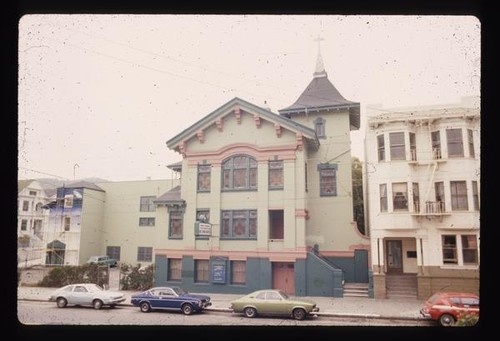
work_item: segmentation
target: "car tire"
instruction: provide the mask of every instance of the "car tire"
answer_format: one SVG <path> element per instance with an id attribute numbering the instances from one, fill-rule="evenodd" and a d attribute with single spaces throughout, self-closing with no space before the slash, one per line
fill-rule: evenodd
<path id="1" fill-rule="evenodd" d="M 440 316 L 438 321 L 441 326 L 452 326 L 455 324 L 455 320 L 453 316 L 449 314 L 444 314 Z"/>
<path id="2" fill-rule="evenodd" d="M 151 307 L 149 303 L 147 302 L 142 302 L 140 305 L 140 311 L 144 313 L 146 313 L 150 311 L 151 309 Z"/>
<path id="3" fill-rule="evenodd" d="M 186 315 L 188 315 L 192 314 L 194 310 L 191 304 L 187 303 L 183 304 L 181 308 L 183 313 Z"/>
<path id="4" fill-rule="evenodd" d="M 246 307 L 243 311 L 244 315 L 249 318 L 253 318 L 257 316 L 257 312 L 255 308 L 250 307 Z"/>
<path id="5" fill-rule="evenodd" d="M 67 305 L 67 300 L 65 298 L 61 297 L 59 298 L 57 298 L 56 303 L 58 308 L 65 308 Z"/>
<path id="6" fill-rule="evenodd" d="M 304 320 L 306 316 L 306 311 L 304 309 L 300 308 L 297 308 L 293 310 L 292 315 L 295 320 Z"/>
<path id="7" fill-rule="evenodd" d="M 98 310 L 102 308 L 103 304 L 102 300 L 96 299 L 93 301 L 93 305 L 94 309 Z"/>

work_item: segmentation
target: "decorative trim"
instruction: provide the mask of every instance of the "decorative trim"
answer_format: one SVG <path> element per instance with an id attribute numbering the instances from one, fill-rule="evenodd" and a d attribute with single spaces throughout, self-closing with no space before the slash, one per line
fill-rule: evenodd
<path id="1" fill-rule="evenodd" d="M 237 104 L 234 109 L 234 113 L 238 124 L 241 124 L 241 113 L 240 108 Z"/>
<path id="2" fill-rule="evenodd" d="M 186 157 L 186 141 L 182 141 L 179 145 L 179 150 L 182 156 L 185 157 Z"/>
<path id="3" fill-rule="evenodd" d="M 260 116 L 259 116 L 255 114 L 254 115 L 254 120 L 257 128 L 260 128 L 261 124 L 261 121 Z"/>
<path id="4" fill-rule="evenodd" d="M 221 117 L 220 117 L 216 119 L 215 122 L 218 131 L 221 132 L 223 131 L 223 121 Z"/>
<path id="5" fill-rule="evenodd" d="M 273 158 L 276 155 L 280 155 L 280 159 L 285 161 L 296 160 L 296 156 L 295 151 L 296 147 L 295 143 L 272 147 L 257 147 L 256 145 L 244 143 L 238 143 L 225 146 L 217 150 L 213 151 L 199 152 L 187 153 L 185 155 L 188 159 L 188 166 L 196 166 L 205 159 L 210 164 L 214 166 L 220 166 L 226 158 L 236 154 L 245 154 L 253 157 L 260 163 L 267 163 L 269 159 Z"/>
<path id="6" fill-rule="evenodd" d="M 281 125 L 279 123 L 275 123 L 274 125 L 277 137 L 281 137 L 282 132 L 281 129 Z"/>
<path id="7" fill-rule="evenodd" d="M 303 149 L 303 134 L 301 132 L 297 132 L 296 135 L 297 146 L 297 150 L 302 151 Z"/>
<path id="8" fill-rule="evenodd" d="M 200 142 L 203 143 L 205 139 L 204 132 L 203 130 L 199 130 L 197 133 L 197 137 Z"/>

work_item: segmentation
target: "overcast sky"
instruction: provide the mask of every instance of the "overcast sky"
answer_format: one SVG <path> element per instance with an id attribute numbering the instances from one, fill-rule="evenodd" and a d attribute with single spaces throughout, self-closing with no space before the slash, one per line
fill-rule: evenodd
<path id="1" fill-rule="evenodd" d="M 474 16 L 403 16 L 265 15 L 73 15 L 30 15 L 22 17 L 19 23 L 19 126 L 18 156 L 19 178 L 59 177 L 70 180 L 88 177 L 98 177 L 113 181 L 172 178 L 172 173 L 166 166 L 181 160 L 181 156 L 167 148 L 165 142 L 235 97 L 269 108 L 274 112 L 293 104 L 312 79 L 318 48 L 315 38 L 321 35 L 321 52 L 329 79 L 346 99 L 361 103 L 362 127 L 370 104 L 383 104 L 384 108 L 446 104 L 459 102 L 463 96 L 480 96 L 481 23 Z M 362 130 L 352 133 L 352 155 L 363 158 Z"/>

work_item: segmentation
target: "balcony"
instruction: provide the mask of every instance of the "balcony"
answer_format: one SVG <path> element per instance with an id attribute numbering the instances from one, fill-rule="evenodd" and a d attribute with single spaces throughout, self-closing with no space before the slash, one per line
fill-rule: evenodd
<path id="1" fill-rule="evenodd" d="M 423 216 L 431 218 L 434 217 L 441 217 L 451 215 L 451 213 L 445 211 L 445 203 L 440 201 L 426 201 L 423 207 L 420 207 L 419 203 L 414 203 L 414 211 L 411 216 L 415 216 L 419 217 Z"/>

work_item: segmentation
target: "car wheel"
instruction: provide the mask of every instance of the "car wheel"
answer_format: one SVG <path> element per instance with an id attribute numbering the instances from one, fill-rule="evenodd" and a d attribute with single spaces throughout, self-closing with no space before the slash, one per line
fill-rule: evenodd
<path id="1" fill-rule="evenodd" d="M 56 303 L 58 308 L 65 308 L 67 305 L 67 300 L 65 298 L 61 297 L 57 299 Z"/>
<path id="2" fill-rule="evenodd" d="M 294 319 L 297 320 L 304 320 L 306 316 L 306 313 L 304 309 L 300 308 L 297 308 L 293 310 L 292 314 Z"/>
<path id="3" fill-rule="evenodd" d="M 150 311 L 151 309 L 151 307 L 149 303 L 148 302 L 144 302 L 140 304 L 140 311 L 145 313 Z"/>
<path id="4" fill-rule="evenodd" d="M 450 326 L 454 325 L 455 321 L 454 317 L 452 315 L 448 314 L 444 314 L 440 316 L 439 320 L 439 324 L 442 326 Z"/>
<path id="5" fill-rule="evenodd" d="M 250 307 L 246 307 L 243 312 L 245 316 L 249 318 L 253 318 L 253 317 L 257 316 L 257 312 L 255 308 Z"/>
<path id="6" fill-rule="evenodd" d="M 193 310 L 193 308 L 190 304 L 186 303 L 187 304 L 182 305 L 182 311 L 185 315 L 189 315 L 192 314 Z"/>
<path id="7" fill-rule="evenodd" d="M 93 301 L 93 305 L 94 309 L 98 310 L 102 308 L 103 304 L 103 302 L 101 300 L 97 299 Z"/>

